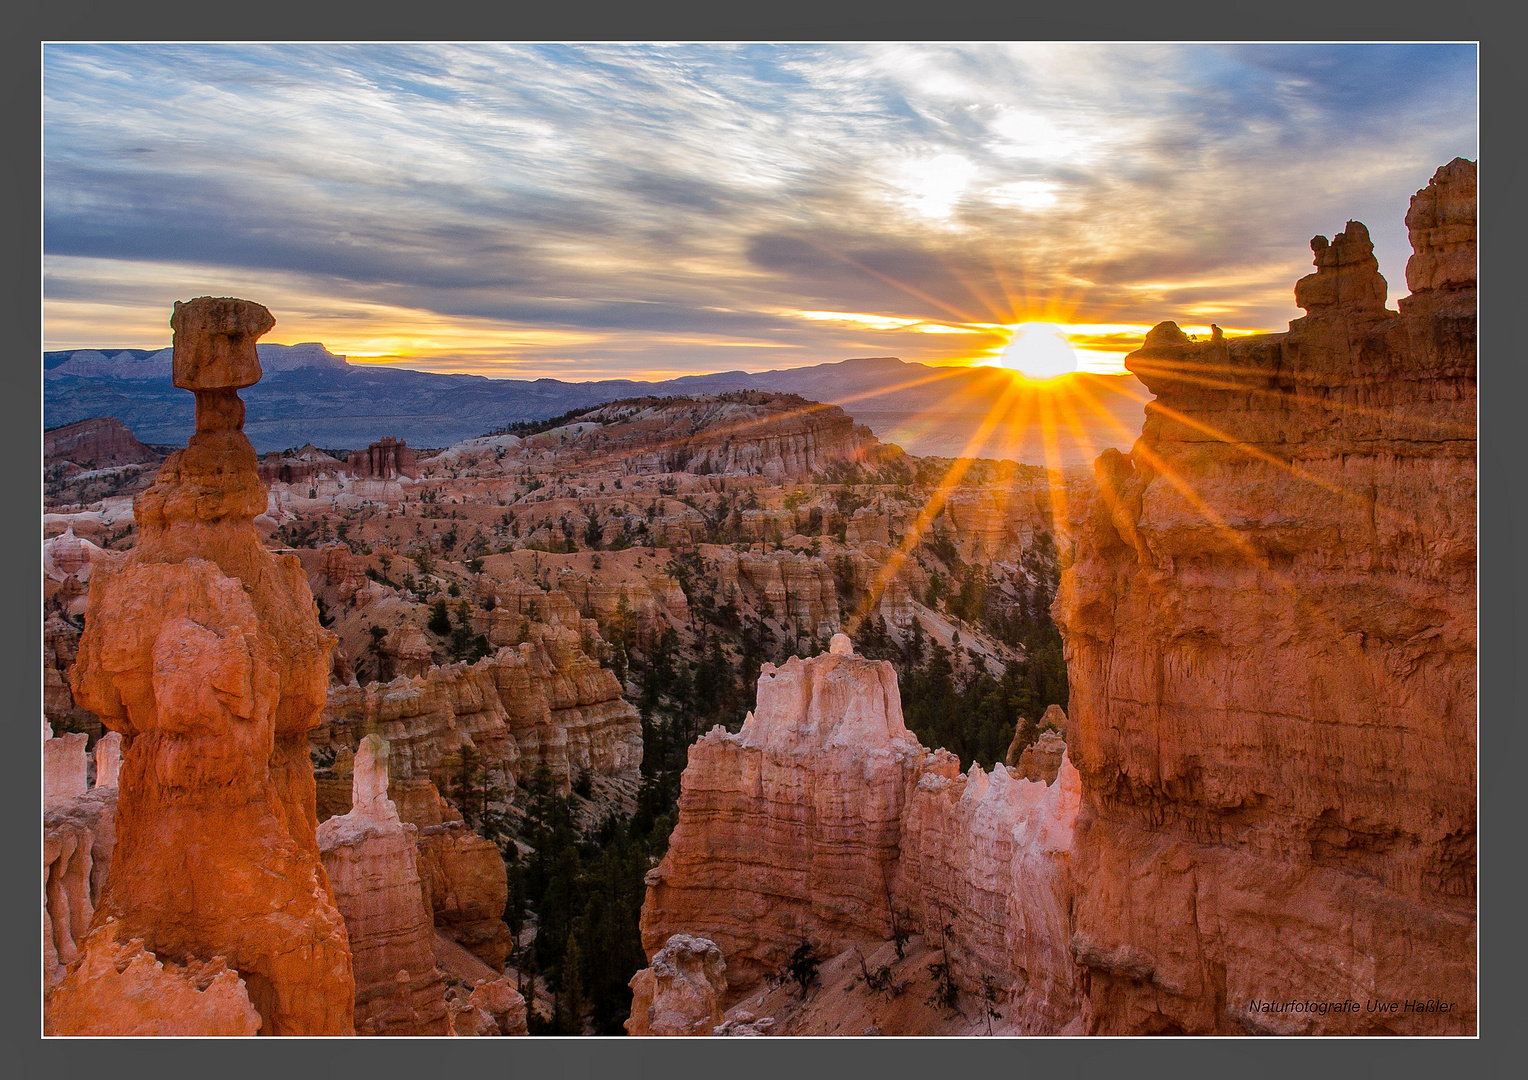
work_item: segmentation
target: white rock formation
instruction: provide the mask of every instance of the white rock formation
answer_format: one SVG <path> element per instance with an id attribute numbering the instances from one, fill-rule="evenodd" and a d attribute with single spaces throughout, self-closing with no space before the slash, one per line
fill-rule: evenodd
<path id="1" fill-rule="evenodd" d="M 87 789 L 86 733 L 75 733 L 49 738 L 43 743 L 44 759 L 44 811 L 71 801 L 85 794 Z"/>
<path id="2" fill-rule="evenodd" d="M 629 1035 L 709 1035 L 723 1023 L 722 998 L 727 988 L 726 965 L 720 949 L 709 939 L 676 934 L 653 956 L 650 967 L 638 972 L 629 984 L 633 991 L 631 1015 L 625 1025 Z"/>
<path id="3" fill-rule="evenodd" d="M 94 752 L 95 766 L 94 788 L 117 788 L 120 770 L 122 762 L 122 736 L 115 731 L 104 734 L 98 741 Z"/>

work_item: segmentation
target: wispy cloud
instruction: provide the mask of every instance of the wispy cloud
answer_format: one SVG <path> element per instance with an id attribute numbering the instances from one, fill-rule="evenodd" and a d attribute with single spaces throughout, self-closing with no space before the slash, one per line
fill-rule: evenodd
<path id="1" fill-rule="evenodd" d="M 1475 49 L 1469 46 L 985 46 L 878 44 L 850 46 L 49 46 L 45 51 L 45 305 L 49 346 L 164 344 L 172 299 L 235 288 L 277 312 L 276 340 L 321 339 L 342 352 L 393 340 L 419 365 L 542 374 L 780 366 L 880 353 L 934 361 L 967 360 L 973 336 L 926 332 L 919 327 L 1005 322 L 1059 307 L 1080 323 L 1150 324 L 1162 317 L 1276 329 L 1293 316 L 1292 282 L 1310 263 L 1305 241 L 1354 217 L 1368 222 L 1393 293 L 1404 291 L 1405 202 L 1440 163 L 1476 153 Z M 891 322 L 812 319 L 821 312 L 854 313 Z"/>

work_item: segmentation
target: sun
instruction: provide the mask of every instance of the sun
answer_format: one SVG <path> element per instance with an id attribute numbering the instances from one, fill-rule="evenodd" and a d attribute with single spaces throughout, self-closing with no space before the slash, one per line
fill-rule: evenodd
<path id="1" fill-rule="evenodd" d="M 1077 357 L 1061 329 L 1053 323 L 1027 322 L 1012 327 L 1013 337 L 999 356 L 1001 366 L 1018 372 L 1030 380 L 1043 382 L 1077 371 Z"/>

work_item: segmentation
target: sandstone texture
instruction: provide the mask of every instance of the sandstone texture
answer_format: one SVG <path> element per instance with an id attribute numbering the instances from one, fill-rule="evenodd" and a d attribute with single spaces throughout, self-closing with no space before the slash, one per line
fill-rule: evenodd
<path id="1" fill-rule="evenodd" d="M 937 750 L 925 764 L 904 817 L 894 902 L 912 915 L 912 926 L 922 931 L 925 940 L 942 949 L 956 985 L 973 997 L 982 994 L 987 979 L 1007 1020 L 1028 1034 L 1058 1033 L 1077 1015 L 1080 1003 L 1070 946 L 1072 933 L 1070 849 L 1081 796 L 1077 771 L 1063 758 L 1054 784 L 1020 778 L 998 763 L 988 775 L 976 764 L 963 776 L 953 755 Z"/>
<path id="2" fill-rule="evenodd" d="M 925 750 L 903 725 L 896 677 L 890 663 L 857 657 L 847 636 L 838 634 L 824 655 L 761 669 L 757 707 L 736 735 L 715 728 L 692 747 L 682 782 L 678 821 L 662 864 L 651 872 L 641 921 L 644 945 L 655 956 L 674 933 L 702 936 L 720 948 L 726 963 L 729 1001 L 779 973 L 803 941 L 824 958 L 858 946 L 877 947 L 900 931 L 937 941 L 964 993 L 981 993 L 988 979 L 1023 1032 L 1055 1033 L 1076 1016 L 1080 1004 L 1070 952 L 1070 846 L 1080 794 L 1077 772 L 1063 760 L 1055 784 L 1016 778 L 1002 765 L 961 775 L 953 754 Z M 640 973 L 644 991 L 658 994 Z"/>
<path id="3" fill-rule="evenodd" d="M 528 1034 L 527 1004 L 525 998 L 509 980 L 459 944 L 437 930 L 434 940 L 436 964 L 448 980 L 447 999 L 452 1034 L 459 1036 L 523 1036 Z"/>
<path id="4" fill-rule="evenodd" d="M 807 634 L 826 639 L 839 630 L 841 617 L 834 576 L 825 561 L 798 552 L 736 553 L 726 549 L 711 549 L 717 564 L 724 597 L 737 601 L 745 599 L 767 611 L 772 611 L 783 621 L 787 620 Z"/>
<path id="5" fill-rule="evenodd" d="M 309 443 L 294 452 L 269 451 L 261 457 L 258 468 L 261 480 L 268 484 L 299 484 L 315 482 L 319 478 L 336 476 L 344 467 L 343 463 Z"/>
<path id="6" fill-rule="evenodd" d="M 828 653 L 805 661 L 793 657 L 781 669 L 765 663 L 760 673 L 757 707 L 736 735 L 716 727 L 692 746 L 682 782 L 678 821 L 661 865 L 651 872 L 641 920 L 644 947 L 654 954 L 674 932 L 705 936 L 721 948 L 736 988 L 750 986 L 781 963 L 807 934 L 833 953 L 855 941 L 886 934 L 890 917 L 886 898 L 899 852 L 902 811 L 924 752 L 903 723 L 895 673 L 890 663 Z"/>
<path id="7" fill-rule="evenodd" d="M 475 834 L 458 819 L 440 825 L 420 827 L 418 837 L 419 870 L 425 896 L 437 927 L 476 955 L 497 972 L 502 972 L 513 943 L 508 927 L 502 920 L 508 898 L 507 872 L 500 850 L 491 842 Z"/>
<path id="8" fill-rule="evenodd" d="M 141 538 L 132 553 L 94 567 L 84 633 L 70 680 L 74 698 L 125 739 L 116 820 L 116 846 L 82 959 L 54 994 L 50 1018 L 56 1033 L 118 1034 L 114 1013 L 96 1011 L 108 992 L 94 983 L 117 950 L 137 942 L 162 965 L 214 964 L 220 958 L 243 984 L 265 1034 L 351 1034 L 354 990 L 347 937 L 319 858 L 308 736 L 324 704 L 333 636 L 320 626 L 311 592 L 297 560 L 265 551 L 251 521 L 267 504 L 236 390 L 260 378 L 253 340 L 274 325 L 268 310 L 243 300 L 202 298 L 175 307 L 174 381 L 196 393 L 196 435 L 165 462 L 155 483 L 133 503 Z M 164 1013 L 173 1016 L 179 997 L 166 990 Z"/>
<path id="9" fill-rule="evenodd" d="M 414 828 L 403 823 L 387 794 L 388 744 L 374 734 L 366 736 L 355 756 L 353 772 L 354 796 L 350 813 L 330 818 L 318 826 L 317 837 L 325 868 L 348 933 L 356 987 L 354 1024 L 358 1034 L 395 1035 L 445 1035 L 448 1031 L 444 981 L 434 964 L 432 912 L 422 891 Z"/>
<path id="10" fill-rule="evenodd" d="M 119 1036 L 253 1036 L 263 1021 L 250 999 L 245 983 L 221 956 L 179 964 L 163 961 L 135 938 L 124 941 L 115 920 L 109 918 L 93 929 L 82 952 L 82 961 L 70 979 L 56 990 L 51 1002 L 56 1021 L 51 1034 L 71 1035 L 108 1034 Z M 75 1023 L 81 1017 L 92 1018 L 88 1026 Z"/>
<path id="11" fill-rule="evenodd" d="M 1096 466 L 1100 489 L 1069 557 L 1054 611 L 1064 635 L 1071 690 L 1067 744 L 1083 785 L 1072 870 L 1075 892 L 1073 952 L 1082 969 L 1085 1029 L 1094 1033 L 1472 1034 L 1475 1029 L 1476 614 L 1474 164 L 1455 159 L 1411 203 L 1411 295 L 1390 311 L 1365 227 L 1352 221 L 1334 241 L 1314 240 L 1316 271 L 1295 287 L 1306 314 L 1282 334 L 1192 342 L 1169 322 L 1158 326 L 1126 364 L 1156 396 L 1132 454 L 1105 453 Z M 1251 1001 L 1451 1000 L 1449 1012 L 1249 1012 Z"/>
<path id="12" fill-rule="evenodd" d="M 84 795 L 88 789 L 86 747 L 88 737 L 84 732 L 46 738 L 43 745 L 44 782 L 43 787 L 45 812 Z"/>
<path id="13" fill-rule="evenodd" d="M 1047 784 L 1053 783 L 1057 778 L 1067 746 L 1061 731 L 1067 719 L 1059 706 L 1051 705 L 1040 720 L 1041 733 L 1032 745 L 1020 745 L 1022 731 L 1017 731 L 1005 758 L 1005 763 L 1010 770 L 1028 780 L 1040 780 Z"/>
<path id="14" fill-rule="evenodd" d="M 652 958 L 650 966 L 635 974 L 630 984 L 633 994 L 631 1016 L 624 1026 L 631 1036 L 710 1035 L 723 1021 L 722 1000 L 727 988 L 726 965 L 720 949 L 707 939 L 677 934 L 670 937 Z"/>

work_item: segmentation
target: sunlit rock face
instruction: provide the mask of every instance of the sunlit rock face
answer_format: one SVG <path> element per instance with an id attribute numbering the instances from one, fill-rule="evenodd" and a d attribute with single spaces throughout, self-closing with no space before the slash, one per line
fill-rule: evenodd
<path id="1" fill-rule="evenodd" d="M 126 747 L 120 770 L 115 849 L 81 960 L 55 992 L 50 1022 L 55 1033 L 117 1035 L 115 1013 L 101 1011 L 103 958 L 137 948 L 148 954 L 139 1010 L 173 1012 L 184 995 L 171 987 L 157 1005 L 151 997 L 171 966 L 204 973 L 223 958 L 232 975 L 209 976 L 208 986 L 241 982 L 264 1034 L 350 1034 L 354 989 L 346 934 L 319 858 L 308 736 L 324 703 L 333 636 L 320 626 L 311 592 L 297 559 L 266 552 L 251 522 L 268 504 L 252 447 L 242 431 L 244 409 L 236 391 L 261 377 L 254 342 L 275 323 L 264 307 L 243 300 L 202 298 L 175 307 L 174 382 L 197 395 L 196 434 L 161 467 L 157 482 L 134 501 L 141 541 L 129 555 L 95 564 L 85 626 L 71 680 L 74 699 L 123 736 Z M 229 1030 L 223 1012 L 205 1033 Z"/>
<path id="2" fill-rule="evenodd" d="M 783 970 L 791 953 L 807 940 L 821 957 L 892 938 L 893 921 L 943 948 L 959 984 L 978 994 L 988 980 L 1011 1021 L 1030 1033 L 1056 1033 L 1077 1016 L 1080 1006 L 1071 954 L 1069 852 L 1079 795 L 1076 771 L 1063 760 L 1054 785 L 1013 776 L 1002 766 L 961 775 L 954 755 L 921 747 L 903 724 L 895 672 L 889 663 L 855 657 L 848 636 L 838 634 L 823 655 L 761 670 L 757 709 L 735 736 L 715 728 L 693 747 L 682 781 L 678 821 L 663 862 L 649 876 L 641 933 L 657 973 L 659 950 L 678 933 L 714 941 L 725 958 L 728 994 L 736 998 Z"/>
<path id="3" fill-rule="evenodd" d="M 1059 1032 L 1078 1016 L 1080 1000 L 1070 948 L 1072 884 L 1069 853 L 1080 796 L 1079 774 L 1063 756 L 1054 783 L 1026 780 L 997 763 L 989 775 L 976 764 L 963 776 L 953 755 L 939 750 L 927 759 L 904 818 L 897 883 L 893 891 L 898 906 L 910 912 L 927 940 L 943 947 L 957 984 L 976 994 L 990 984 L 1006 1019 L 1032 1035 Z"/>
<path id="4" fill-rule="evenodd" d="M 1126 363 L 1156 396 L 1133 453 L 1107 452 L 1097 463 L 1099 489 L 1066 567 L 1054 612 L 1064 634 L 1071 690 L 1068 750 L 1081 775 L 1082 805 L 1073 857 L 1076 961 L 1082 966 L 1086 1029 L 1092 1032 L 1469 1033 L 1475 1031 L 1475 471 L 1474 164 L 1456 159 L 1411 204 L 1411 296 L 1389 311 L 1366 229 L 1352 221 L 1334 242 L 1313 241 L 1317 270 L 1296 287 L 1307 313 L 1284 334 L 1193 342 L 1167 322 Z M 1453 1001 L 1451 1010 L 1378 1017 L 1372 1012 L 1250 1013 L 1251 1001 L 1332 1000 Z"/>
<path id="5" fill-rule="evenodd" d="M 838 631 L 841 621 L 834 576 L 824 560 L 796 552 L 778 551 L 765 554 L 739 553 L 718 547 L 712 549 L 724 593 L 733 603 L 746 598 L 774 612 L 809 634 L 825 639 Z"/>

